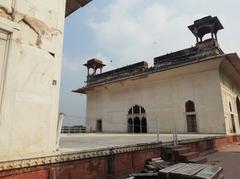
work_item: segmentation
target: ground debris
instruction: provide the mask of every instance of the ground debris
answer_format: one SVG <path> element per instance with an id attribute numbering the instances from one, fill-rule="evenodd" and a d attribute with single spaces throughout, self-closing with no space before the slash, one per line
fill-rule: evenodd
<path id="1" fill-rule="evenodd" d="M 162 160 L 162 158 L 153 158 L 148 160 L 147 160 L 144 168 L 142 172 L 143 173 L 134 173 L 130 175 L 129 176 L 127 179 L 141 179 L 145 178 L 152 179 L 158 178 L 158 171 L 163 169 L 172 165 L 172 163 Z"/>
<path id="2" fill-rule="evenodd" d="M 165 161 L 160 158 L 152 158 L 154 159 L 147 160 L 144 169 L 141 173 L 136 173 L 130 174 L 128 178 L 125 179 L 181 179 L 222 179 L 224 178 L 223 174 L 223 170 L 222 167 L 204 164 L 186 163 L 179 163 L 175 164 L 168 162 Z"/>

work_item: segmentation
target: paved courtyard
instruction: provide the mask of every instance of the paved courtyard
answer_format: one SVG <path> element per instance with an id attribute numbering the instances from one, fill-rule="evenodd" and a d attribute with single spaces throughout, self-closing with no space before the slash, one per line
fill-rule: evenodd
<path id="1" fill-rule="evenodd" d="M 96 134 L 92 133 L 90 134 L 86 133 L 84 134 L 72 134 L 68 135 L 64 134 L 61 135 L 60 144 L 60 151 L 79 151 L 102 148 L 111 147 L 130 145 L 145 143 L 149 143 L 156 142 L 157 140 L 157 134 Z M 178 137 L 179 140 L 184 139 L 193 139 L 216 136 L 217 135 L 203 134 L 179 134 Z M 173 137 L 172 134 L 160 134 L 159 136 L 159 140 L 162 141 L 172 141 Z"/>
<path id="2" fill-rule="evenodd" d="M 208 163 L 211 164 L 217 165 L 223 167 L 225 179 L 236 179 L 240 178 L 240 144 L 231 144 L 233 145 L 226 146 L 223 148 L 222 148 L 216 152 L 207 156 L 208 160 Z"/>

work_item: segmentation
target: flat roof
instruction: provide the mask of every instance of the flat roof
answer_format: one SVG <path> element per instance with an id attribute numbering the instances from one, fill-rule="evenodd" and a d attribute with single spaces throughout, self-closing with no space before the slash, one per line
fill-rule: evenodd
<path id="1" fill-rule="evenodd" d="M 149 144 L 157 142 L 157 134 L 155 133 L 143 133 L 139 134 L 123 133 L 81 133 L 79 134 L 61 134 L 59 151 L 64 152 L 76 152 L 97 149 L 120 147 L 142 144 Z M 209 137 L 215 137 L 224 136 L 221 134 L 178 134 L 178 140 L 197 140 Z M 159 134 L 159 140 L 162 142 L 168 142 L 172 141 L 173 134 Z"/>

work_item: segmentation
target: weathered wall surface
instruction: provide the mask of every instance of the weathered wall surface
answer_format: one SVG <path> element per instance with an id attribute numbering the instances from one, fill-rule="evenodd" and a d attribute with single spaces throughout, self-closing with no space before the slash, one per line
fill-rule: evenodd
<path id="1" fill-rule="evenodd" d="M 233 122 L 235 126 L 236 131 L 235 133 L 240 133 L 240 127 L 239 112 L 237 108 L 237 98 L 239 98 L 240 100 L 240 75 L 228 60 L 225 60 L 221 63 L 220 68 L 221 85 L 222 97 L 223 105 L 224 115 L 226 126 L 226 132 L 229 134 L 234 133 L 233 129 Z M 232 120 L 232 114 L 234 118 L 234 121 Z"/>
<path id="2" fill-rule="evenodd" d="M 178 132 L 183 133 L 187 133 L 187 128 L 185 108 L 185 104 L 189 99 L 195 102 L 198 130 L 201 133 L 225 133 L 223 112 L 222 105 L 219 74 L 218 71 L 218 66 L 221 60 L 219 57 L 214 60 L 208 61 L 157 73 L 133 80 L 126 80 L 121 82 L 104 85 L 93 89 L 87 93 L 87 131 L 96 131 L 96 120 L 102 118 L 103 132 L 127 132 L 127 118 L 128 110 L 135 104 L 145 107 L 147 118 L 148 132 L 157 132 L 157 120 L 159 120 L 160 133 L 171 133 L 173 128 L 177 128 Z"/>
<path id="3" fill-rule="evenodd" d="M 83 179 L 95 179 L 118 178 L 122 178 L 135 171 L 141 171 L 145 165 L 145 161 L 151 158 L 158 157 L 160 156 L 160 149 L 152 149 L 154 150 L 138 151 L 132 152 L 114 155 L 115 156 L 107 156 L 82 160 L 70 161 L 70 162 L 54 164 L 50 165 L 45 165 L 41 167 L 35 167 L 23 169 L 15 170 L 4 172 L 0 172 L 0 178 L 5 179 L 66 179 L 71 179 L 69 178 L 76 179 L 80 178 Z"/>
<path id="4" fill-rule="evenodd" d="M 55 150 L 56 146 L 56 132 L 58 113 L 58 106 L 60 86 L 60 77 L 63 37 L 65 9 L 65 0 L 33 0 L 0 0 L 0 34 L 7 34 L 6 43 L 4 53 L 0 60 L 2 65 L 0 76 L 1 81 L 0 100 L 1 104 L 0 115 L 0 160 L 30 156 L 29 153 L 39 153 L 43 152 L 47 153 Z"/>

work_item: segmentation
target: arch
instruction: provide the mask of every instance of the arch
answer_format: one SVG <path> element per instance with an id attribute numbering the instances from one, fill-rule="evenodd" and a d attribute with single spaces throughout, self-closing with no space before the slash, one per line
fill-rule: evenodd
<path id="1" fill-rule="evenodd" d="M 141 114 L 144 114 L 145 112 L 145 110 L 142 106 L 141 108 Z"/>
<path id="2" fill-rule="evenodd" d="M 92 68 L 88 68 L 88 75 L 94 75 L 95 74 L 95 70 Z"/>
<path id="3" fill-rule="evenodd" d="M 129 118 L 128 121 L 128 132 L 131 133 L 133 132 L 133 122 L 132 118 Z"/>
<path id="4" fill-rule="evenodd" d="M 190 100 L 186 102 L 185 105 L 186 118 L 187 128 L 187 132 L 196 132 L 198 131 L 197 127 L 197 123 L 195 109 L 195 105 L 193 101 Z"/>
<path id="5" fill-rule="evenodd" d="M 141 124 L 140 126 L 141 122 L 140 124 L 140 118 L 136 117 L 134 119 L 134 133 L 140 133 L 141 131 L 141 126 L 140 128 Z"/>
<path id="6" fill-rule="evenodd" d="M 136 105 L 134 106 L 133 107 L 133 113 L 136 114 L 140 114 L 140 106 Z"/>
<path id="7" fill-rule="evenodd" d="M 128 114 L 145 114 L 146 113 L 145 109 L 141 106 L 137 105 L 132 106 L 128 111 Z"/>
<path id="8" fill-rule="evenodd" d="M 185 105 L 185 111 L 188 112 L 195 112 L 195 105 L 193 101 L 190 100 L 186 102 Z"/>
<path id="9" fill-rule="evenodd" d="M 147 133 L 147 126 L 146 111 L 142 106 L 138 105 L 133 105 L 128 111 L 128 125 L 127 130 L 130 134 L 131 132 L 138 133 Z"/>
<path id="10" fill-rule="evenodd" d="M 212 36 L 209 32 L 209 34 L 205 34 L 204 37 L 203 35 L 201 41 L 204 41 L 212 38 Z"/>
<path id="11" fill-rule="evenodd" d="M 145 117 L 143 117 L 141 121 L 142 133 L 147 133 L 147 121 Z"/>
<path id="12" fill-rule="evenodd" d="M 128 112 L 128 114 L 132 114 L 132 108 L 130 108 Z"/>
<path id="13" fill-rule="evenodd" d="M 97 74 L 101 74 L 102 70 L 101 68 L 96 68 L 95 72 L 96 76 Z"/>

